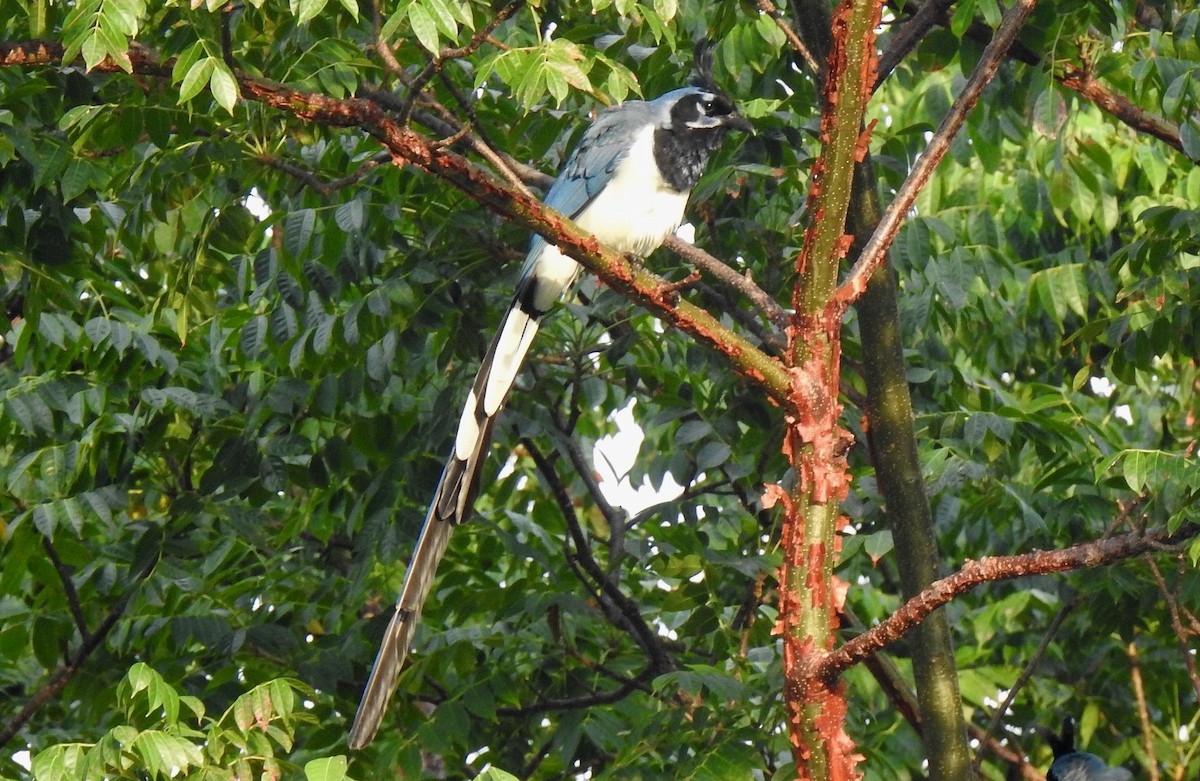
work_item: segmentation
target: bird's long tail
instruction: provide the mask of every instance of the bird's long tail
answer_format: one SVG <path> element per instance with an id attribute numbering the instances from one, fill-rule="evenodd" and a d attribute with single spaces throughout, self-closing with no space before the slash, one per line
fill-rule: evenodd
<path id="1" fill-rule="evenodd" d="M 494 422 L 502 408 L 538 327 L 541 311 L 527 311 L 519 295 L 512 304 L 483 361 L 463 411 L 453 449 L 445 467 L 408 569 L 394 613 L 384 636 L 349 736 L 349 748 L 358 749 L 369 744 L 378 730 L 408 651 L 423 606 L 430 592 L 437 568 L 446 550 L 453 527 L 469 519 L 479 487 L 482 466 L 491 438 Z"/>

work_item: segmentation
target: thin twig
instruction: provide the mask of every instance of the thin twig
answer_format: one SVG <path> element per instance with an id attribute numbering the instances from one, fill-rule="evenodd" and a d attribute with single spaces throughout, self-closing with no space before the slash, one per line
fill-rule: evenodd
<path id="1" fill-rule="evenodd" d="M 845 281 L 836 293 L 836 299 L 844 305 L 853 302 L 865 291 L 868 280 L 876 267 L 883 263 L 888 249 L 918 195 L 948 150 L 952 141 L 985 87 L 994 77 L 1008 49 L 1036 4 L 1036 0 L 1017 0 L 1005 14 L 992 40 L 988 45 L 962 92 L 944 118 L 891 204 L 887 208 Z"/>
<path id="2" fill-rule="evenodd" d="M 868 656 L 864 663 L 891 703 L 919 735 L 923 730 L 917 698 L 896 666 L 885 654 L 879 653 Z M 982 728 L 968 721 L 966 725 L 970 737 L 980 743 L 980 751 L 985 751 L 1018 770 L 1025 781 L 1044 781 L 1044 775 L 1029 763 L 1020 751 L 1015 751 L 1002 743 Z M 855 629 L 860 631 L 866 626 L 847 606 L 843 606 L 841 616 Z"/>
<path id="3" fill-rule="evenodd" d="M 582 481 L 589 495 L 593 500 L 608 526 L 613 529 L 625 524 L 625 513 L 614 508 L 603 492 L 595 475 L 594 468 L 587 460 L 577 441 L 572 434 L 574 425 L 567 427 L 556 409 L 550 409 L 550 419 L 560 435 L 560 440 L 575 471 Z M 578 396 L 574 394 L 572 408 L 578 408 Z M 582 382 L 575 382 L 572 387 L 580 387 Z"/>
<path id="4" fill-rule="evenodd" d="M 788 313 L 747 275 L 740 274 L 727 264 L 705 251 L 674 236 L 669 236 L 663 245 L 687 261 L 707 272 L 729 286 L 737 290 L 754 304 L 781 333 L 788 325 Z"/>
<path id="5" fill-rule="evenodd" d="M 399 115 L 399 120 L 402 125 L 407 124 L 416 98 L 425 88 L 431 79 L 440 72 L 443 65 L 449 60 L 468 57 L 489 40 L 496 28 L 508 18 L 519 7 L 524 4 L 518 0 L 512 0 L 501 7 L 487 24 L 475 34 L 467 45 L 457 48 L 444 48 L 428 62 L 424 68 L 407 84 L 410 92 L 409 99 Z M 380 41 L 383 45 L 388 46 L 387 42 Z"/>
<path id="6" fill-rule="evenodd" d="M 765 326 L 755 312 L 748 311 L 736 305 L 727 292 L 702 282 L 698 282 L 692 287 L 714 307 L 726 314 L 738 324 L 754 335 L 765 348 L 769 349 L 773 356 L 781 356 L 786 348 L 786 341 L 781 334 Z"/>
<path id="7" fill-rule="evenodd" d="M 47 702 L 65 687 L 78 672 L 84 663 L 104 641 L 124 612 L 136 590 L 136 586 L 152 572 L 157 562 L 155 558 L 150 560 L 134 578 L 125 591 L 93 632 L 85 634 L 79 647 L 64 664 L 57 669 L 46 684 L 27 701 L 23 708 L 0 729 L 0 745 L 6 745 L 37 712 Z"/>
<path id="8" fill-rule="evenodd" d="M 260 155 L 256 159 L 265 165 L 280 171 L 298 180 L 321 195 L 329 195 L 339 190 L 357 183 L 378 167 L 391 161 L 391 154 L 383 152 L 375 155 L 349 174 L 338 179 L 328 181 L 324 180 L 309 170 L 293 163 L 267 155 Z"/>
<path id="9" fill-rule="evenodd" d="M 1131 640 L 1127 646 L 1126 651 L 1130 664 L 1131 681 L 1134 692 L 1134 697 L 1140 725 L 1146 757 L 1144 767 L 1148 769 L 1150 776 L 1150 781 L 1159 781 L 1158 762 L 1154 746 L 1153 728 L 1146 699 L 1138 652 L 1135 641 Z"/>
<path id="10" fill-rule="evenodd" d="M 552 463 L 531 440 L 525 438 L 522 442 L 533 459 L 546 484 L 551 490 L 567 525 L 568 533 L 575 544 L 575 555 L 580 565 L 619 611 L 625 629 L 649 657 L 648 671 L 656 675 L 675 669 L 675 664 L 660 638 L 645 621 L 636 602 L 621 591 L 614 578 L 609 577 L 597 563 L 591 553 L 587 538 L 580 526 L 574 504 Z"/>
<path id="11" fill-rule="evenodd" d="M 530 166 L 525 165 L 499 152 L 480 137 L 478 125 L 472 127 L 459 122 L 450 110 L 434 100 L 424 101 L 431 109 L 414 108 L 411 115 L 414 120 L 444 138 L 452 136 L 467 128 L 474 131 L 467 134 L 460 142 L 485 160 L 512 185 L 526 195 L 533 197 L 526 184 L 547 188 L 554 179 Z M 404 103 L 398 96 L 389 91 L 362 87 L 357 94 L 377 103 L 389 111 L 398 112 Z"/>
<path id="12" fill-rule="evenodd" d="M 989 740 L 995 735 L 996 731 L 1017 695 L 1032 676 L 1052 641 L 1069 615 L 1077 605 L 1079 601 L 1077 597 L 1070 600 L 1062 606 L 1050 623 L 1034 653 L 1028 659 L 1024 667 L 1000 704 L 993 713 L 984 732 L 984 737 Z M 982 748 L 977 754 L 971 768 L 975 774 L 979 775 L 982 759 Z"/>
<path id="13" fill-rule="evenodd" d="M 784 18 L 782 13 L 771 0 L 758 0 L 758 7 L 772 19 L 783 33 L 792 49 L 799 55 L 812 74 L 816 74 L 821 72 L 820 65 L 812 52 L 803 42 L 789 22 Z"/>
<path id="14" fill-rule="evenodd" d="M 616 689 L 608 692 L 595 692 L 575 697 L 565 698 L 543 698 L 532 704 L 518 707 L 497 707 L 496 714 L 508 717 L 523 717 L 551 711 L 576 710 L 618 702 L 634 692 L 644 688 L 646 684 L 659 674 L 650 667 L 628 680 Z"/>
<path id="15" fill-rule="evenodd" d="M 1180 607 L 1177 594 L 1169 589 L 1157 565 L 1152 558 L 1147 557 L 1147 562 L 1158 587 L 1163 596 L 1168 608 L 1174 633 L 1182 651 L 1182 655 L 1198 700 L 1200 702 L 1200 677 L 1198 673 L 1192 646 L 1188 638 L 1189 633 L 1184 628 L 1180 614 Z"/>
<path id="16" fill-rule="evenodd" d="M 43 547 L 51 561 L 61 581 L 69 608 L 81 637 L 89 636 L 89 631 L 78 594 L 76 590 L 70 573 L 58 554 L 49 537 L 42 536 L 42 543 Z"/>

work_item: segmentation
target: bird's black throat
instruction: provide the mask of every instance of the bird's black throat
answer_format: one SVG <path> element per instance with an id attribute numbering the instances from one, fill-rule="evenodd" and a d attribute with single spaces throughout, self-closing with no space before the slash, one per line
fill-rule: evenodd
<path id="1" fill-rule="evenodd" d="M 727 129 L 723 127 L 702 128 L 659 128 L 654 131 L 654 157 L 660 174 L 665 182 L 677 191 L 686 192 L 693 188 L 701 176 L 713 152 L 717 149 L 726 133 Z"/>

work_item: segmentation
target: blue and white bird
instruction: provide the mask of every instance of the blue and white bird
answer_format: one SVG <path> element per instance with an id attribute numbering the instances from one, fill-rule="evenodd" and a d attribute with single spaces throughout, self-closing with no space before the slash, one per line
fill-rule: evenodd
<path id="1" fill-rule="evenodd" d="M 703 84 L 674 90 L 651 101 L 632 100 L 604 111 L 587 130 L 545 197 L 545 204 L 567 216 L 613 250 L 647 256 L 680 226 L 690 192 L 729 129 L 753 132 L 750 124 L 707 76 Z M 408 650 L 421 611 L 453 527 L 468 520 L 480 485 L 481 467 L 489 447 L 492 430 L 543 317 L 564 294 L 580 274 L 581 266 L 540 237 L 534 237 L 512 302 L 482 362 L 462 414 L 452 450 L 430 506 L 393 615 L 379 651 L 348 740 L 352 750 L 366 746 L 376 734 Z"/>
<path id="2" fill-rule="evenodd" d="M 1057 735 L 1047 730 L 1046 737 L 1054 756 L 1054 760 L 1047 774 L 1047 781 L 1131 781 L 1132 775 L 1130 771 L 1122 767 L 1110 767 L 1100 758 L 1093 754 L 1076 750 L 1075 744 L 1075 720 L 1069 717 L 1064 721 L 1061 733 Z"/>

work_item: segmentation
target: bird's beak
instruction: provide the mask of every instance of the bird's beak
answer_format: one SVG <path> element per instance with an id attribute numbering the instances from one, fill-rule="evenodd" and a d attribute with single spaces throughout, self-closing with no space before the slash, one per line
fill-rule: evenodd
<path id="1" fill-rule="evenodd" d="M 745 118 L 740 115 L 735 113 L 727 116 L 723 118 L 723 124 L 728 128 L 742 131 L 755 136 L 755 131 L 753 125 Z"/>

